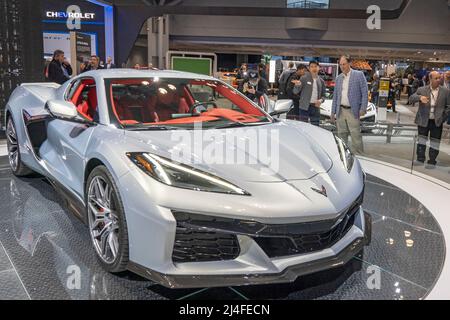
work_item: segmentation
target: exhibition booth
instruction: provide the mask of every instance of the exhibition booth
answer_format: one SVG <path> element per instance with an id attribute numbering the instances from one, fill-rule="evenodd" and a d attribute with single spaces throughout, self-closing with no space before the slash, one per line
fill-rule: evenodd
<path id="1" fill-rule="evenodd" d="M 388 57 L 379 53 L 394 45 L 403 32 L 395 32 L 396 19 L 413 19 L 402 11 L 422 12 L 424 5 L 402 0 L 383 9 L 388 31 L 356 33 L 355 39 L 341 39 L 367 18 L 366 8 L 347 7 L 345 1 L 266 1 L 254 12 L 255 1 L 245 6 L 236 1 L 208 6 L 201 0 L 165 1 L 104 1 L 40 0 L 39 50 L 48 65 L 56 50 L 62 50 L 75 71 L 62 82 L 22 81 L 28 61 L 8 73 L 17 83 L 2 91 L 2 122 L 0 134 L 0 299 L 19 300 L 411 300 L 450 299 L 450 218 L 446 201 L 450 194 L 450 121 L 442 124 L 442 138 L 425 142 L 418 132 L 416 116 L 426 105 L 435 117 L 439 98 L 444 101 L 443 116 L 448 110 L 448 98 L 431 94 L 427 103 L 408 104 L 413 85 L 408 76 L 447 71 L 450 47 L 429 36 L 436 44 L 426 42 L 418 53 L 413 33 Z M 109 69 L 80 71 L 93 54 L 100 57 L 100 66 L 110 57 L 119 64 Z M 427 160 L 438 149 L 437 163 L 418 161 L 418 146 L 426 149 Z M 306 117 L 293 111 L 299 105 L 318 108 Z M 344 132 L 333 118 L 347 114 Z M 58 73 L 66 71 L 62 61 L 53 59 Z M 338 79 L 348 63 L 350 77 Z M 282 92 L 282 73 L 289 74 Z M 347 51 L 358 54 L 356 60 L 346 55 Z M 423 34 L 435 34 L 426 25 Z M 379 42 L 388 33 L 390 42 Z"/>
<path id="2" fill-rule="evenodd" d="M 12 96 L 11 104 L 31 97 L 20 93 L 29 92 L 36 96 L 53 94 L 55 98 L 36 108 L 8 108 L 7 155 L 1 158 L 0 176 L 3 226 L 0 238 L 2 249 L 10 258 L 5 268 L 13 266 L 20 279 L 11 298 L 56 299 L 202 299 L 206 298 L 271 299 L 445 299 L 448 295 L 449 264 L 446 258 L 450 223 L 444 203 L 434 200 L 446 198 L 450 186 L 414 165 L 408 168 L 407 162 L 414 163 L 415 135 L 386 133 L 382 123 L 376 123 L 362 136 L 366 151 L 364 155 L 354 156 L 328 123 L 321 124 L 325 130 L 295 121 L 286 121 L 278 103 L 272 118 L 252 105 L 237 92 L 205 75 L 177 72 L 153 70 L 94 71 L 61 86 L 53 84 L 32 84 L 23 86 Z M 268 159 L 259 153 L 257 162 L 206 162 L 197 164 L 186 158 L 174 158 L 174 150 L 184 150 L 187 145 L 176 143 L 185 138 L 196 143 L 203 139 L 202 132 L 214 131 L 224 135 L 203 140 L 210 143 L 192 151 L 196 157 L 208 161 L 208 148 L 245 149 L 238 141 L 244 137 L 250 143 L 267 128 L 277 135 L 276 147 Z M 124 225 L 102 212 L 124 212 L 101 195 L 112 188 L 121 199 L 127 214 L 130 259 L 118 275 L 102 260 L 115 261 L 114 246 L 106 252 L 95 246 L 96 231 L 106 218 L 121 231 Z M 167 116 L 157 108 L 158 118 L 142 124 L 135 94 L 151 96 L 155 91 L 162 104 L 171 93 L 192 111 Z M 107 87 L 99 86 L 97 91 L 98 115 L 92 114 L 92 89 L 105 80 Z M 68 284 L 68 277 L 74 271 L 85 275 L 78 284 Z M 82 107 L 85 90 L 88 110 L 69 111 L 75 100 Z M 56 98 L 71 87 L 69 104 Z M 85 208 L 77 189 L 86 192 L 90 210 Z M 18 112 L 22 112 L 25 125 L 15 122 Z M 109 179 L 98 170 L 99 166 L 112 173 Z M 392 151 L 409 148 L 408 157 Z M 95 220 L 91 220 L 89 212 L 98 206 Z M 99 121 L 116 121 L 107 126 L 97 125 Z M 232 142 L 225 138 L 236 134 L 237 140 Z M 85 167 L 81 166 L 83 157 L 89 162 Z M 31 291 L 31 286 L 48 289 Z M 18 141 L 24 141 L 19 154 Z M 116 180 L 117 188 L 107 183 Z M 31 169 L 40 175 L 30 176 Z M 196 121 L 210 127 L 197 126 Z"/>
<path id="3" fill-rule="evenodd" d="M 96 1 L 85 1 L 75 4 L 71 1 L 45 0 L 42 5 L 41 13 L 42 19 L 42 30 L 44 59 L 50 61 L 55 50 L 61 50 L 65 52 L 65 57 L 70 61 L 73 66 L 88 61 L 91 55 L 96 55 L 105 59 L 108 57 L 114 57 L 114 24 L 113 7 L 102 2 Z"/>

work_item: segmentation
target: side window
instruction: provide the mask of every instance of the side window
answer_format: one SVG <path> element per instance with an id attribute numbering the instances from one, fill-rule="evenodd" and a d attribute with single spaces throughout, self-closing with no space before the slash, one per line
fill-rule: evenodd
<path id="1" fill-rule="evenodd" d="M 69 91 L 67 99 L 74 103 L 77 108 L 79 115 L 91 121 L 99 121 L 98 110 L 98 103 L 96 89 L 96 84 L 94 79 L 90 78 L 84 78 L 77 81 Z"/>
<path id="2" fill-rule="evenodd" d="M 70 101 L 71 101 L 76 90 L 79 86 L 81 81 L 80 80 L 76 80 L 70 85 L 69 89 L 66 93 L 65 100 Z"/>

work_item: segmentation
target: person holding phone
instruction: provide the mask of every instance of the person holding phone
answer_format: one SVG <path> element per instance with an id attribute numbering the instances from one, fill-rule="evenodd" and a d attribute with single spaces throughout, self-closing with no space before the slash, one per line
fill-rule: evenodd
<path id="1" fill-rule="evenodd" d="M 439 148 L 443 130 L 443 123 L 447 120 L 450 110 L 450 90 L 440 85 L 440 74 L 434 71 L 429 74 L 430 85 L 420 88 L 410 97 L 409 102 L 412 104 L 419 102 L 419 108 L 416 117 L 415 122 L 418 126 L 419 140 L 417 146 L 417 160 L 420 164 L 425 162 L 425 155 L 427 142 L 430 138 L 429 160 L 427 164 L 434 166 L 438 163 L 436 160 L 439 153 Z"/>
<path id="2" fill-rule="evenodd" d="M 72 74 L 72 68 L 70 64 L 64 55 L 64 51 L 60 50 L 56 50 L 53 55 L 53 59 L 48 66 L 46 73 L 50 82 L 54 82 L 60 84 L 62 84 L 68 80 L 69 80 Z"/>
<path id="3" fill-rule="evenodd" d="M 95 70 L 99 70 L 104 69 L 100 64 L 100 58 L 96 55 L 92 55 L 90 59 L 88 66 L 87 64 L 86 66 L 82 72 L 86 72 Z"/>

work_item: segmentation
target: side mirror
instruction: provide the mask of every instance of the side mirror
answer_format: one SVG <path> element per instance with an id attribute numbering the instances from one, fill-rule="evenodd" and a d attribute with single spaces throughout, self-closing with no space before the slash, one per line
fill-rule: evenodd
<path id="1" fill-rule="evenodd" d="M 288 113 L 293 107 L 293 100 L 283 99 L 282 100 L 278 100 L 273 107 L 273 110 L 270 111 L 270 115 L 274 116 L 275 115 L 280 115 L 286 113 Z"/>
<path id="2" fill-rule="evenodd" d="M 76 107 L 72 102 L 66 101 L 54 100 L 50 100 L 46 103 L 46 107 L 49 112 L 53 117 L 66 120 L 73 120 L 78 116 L 78 112 Z"/>

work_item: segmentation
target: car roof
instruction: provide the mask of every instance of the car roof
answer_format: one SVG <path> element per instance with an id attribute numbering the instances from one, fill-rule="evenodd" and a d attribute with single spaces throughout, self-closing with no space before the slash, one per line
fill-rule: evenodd
<path id="1" fill-rule="evenodd" d="M 82 76 L 88 76 L 104 78 L 152 78 L 156 77 L 165 78 L 174 78 L 191 79 L 212 80 L 216 79 L 210 76 L 187 72 L 178 71 L 170 70 L 147 70 L 125 69 L 109 69 L 107 70 L 101 70 L 89 71 L 82 74 Z"/>

